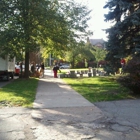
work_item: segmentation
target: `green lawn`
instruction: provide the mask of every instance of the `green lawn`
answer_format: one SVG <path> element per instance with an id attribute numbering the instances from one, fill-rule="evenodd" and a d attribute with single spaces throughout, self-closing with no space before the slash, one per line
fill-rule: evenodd
<path id="1" fill-rule="evenodd" d="M 67 83 L 72 86 L 73 90 L 74 89 L 84 97 L 91 102 L 108 101 L 126 99 L 132 99 L 136 98 L 129 94 L 130 92 L 129 90 L 123 87 L 117 83 L 114 77 L 86 77 L 84 78 L 64 78 L 63 80 Z M 33 103 L 35 99 L 36 91 L 39 79 L 35 78 L 31 78 L 27 80 L 25 79 L 17 79 L 2 88 L 0 88 L 0 107 L 5 106 L 15 106 L 32 107 L 32 103 Z"/>
<path id="2" fill-rule="evenodd" d="M 31 79 L 26 80 L 28 79 L 17 79 L 2 88 L 0 88 L 0 106 L 19 106 L 28 107 L 32 107 L 32 103 L 33 103 L 35 99 L 36 91 L 38 83 L 38 79 L 34 78 L 29 78 Z"/>
<path id="3" fill-rule="evenodd" d="M 86 77 L 84 78 L 73 78 L 75 79 L 67 78 L 62 79 L 67 83 L 75 90 L 88 100 L 91 102 L 109 101 L 117 100 L 128 99 L 136 98 L 129 94 L 130 92 L 129 90 L 123 87 L 118 83 L 115 81 L 116 77 Z"/>

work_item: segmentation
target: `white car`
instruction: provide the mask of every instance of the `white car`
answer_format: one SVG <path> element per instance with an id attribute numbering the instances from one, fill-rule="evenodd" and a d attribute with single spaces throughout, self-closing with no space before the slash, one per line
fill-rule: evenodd
<path id="1" fill-rule="evenodd" d="M 63 69 L 69 69 L 70 67 L 70 65 L 66 64 L 62 65 L 58 68 Z"/>

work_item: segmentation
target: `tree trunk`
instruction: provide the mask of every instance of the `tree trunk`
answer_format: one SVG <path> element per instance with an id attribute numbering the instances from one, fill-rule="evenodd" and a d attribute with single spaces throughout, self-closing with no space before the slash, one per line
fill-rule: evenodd
<path id="1" fill-rule="evenodd" d="M 75 57 L 73 55 L 72 62 L 72 68 L 74 68 L 75 62 Z"/>
<path id="2" fill-rule="evenodd" d="M 25 78 L 29 78 L 29 52 L 25 52 L 25 71 L 24 76 Z"/>

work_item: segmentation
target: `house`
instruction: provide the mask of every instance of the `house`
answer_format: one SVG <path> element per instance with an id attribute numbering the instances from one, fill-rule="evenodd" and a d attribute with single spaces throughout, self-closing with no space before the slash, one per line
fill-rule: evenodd
<path id="1" fill-rule="evenodd" d="M 104 49 L 105 47 L 105 41 L 102 39 L 91 39 L 87 38 L 87 42 L 91 43 L 93 46 L 97 46 Z"/>

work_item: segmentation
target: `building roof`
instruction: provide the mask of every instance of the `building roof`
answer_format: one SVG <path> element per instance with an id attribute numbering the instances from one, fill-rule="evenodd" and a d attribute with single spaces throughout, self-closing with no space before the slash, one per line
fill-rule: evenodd
<path id="1" fill-rule="evenodd" d="M 93 45 L 100 44 L 104 44 L 106 42 L 102 39 L 89 39 L 89 42 Z"/>

